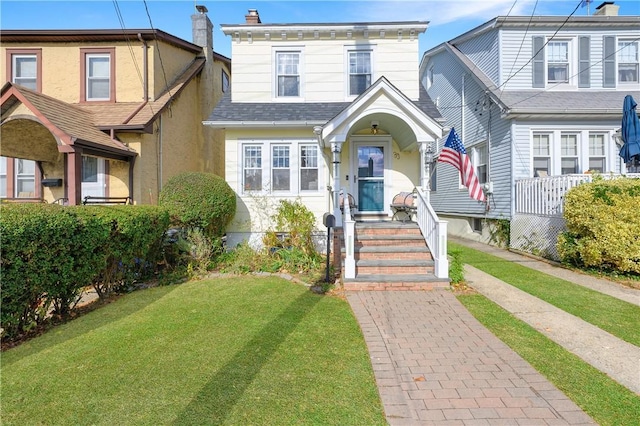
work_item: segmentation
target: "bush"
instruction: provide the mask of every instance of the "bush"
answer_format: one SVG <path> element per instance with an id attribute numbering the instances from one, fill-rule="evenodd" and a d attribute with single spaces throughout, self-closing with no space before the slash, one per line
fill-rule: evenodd
<path id="1" fill-rule="evenodd" d="M 156 261 L 162 254 L 162 244 L 164 233 L 169 223 L 169 214 L 157 207 L 125 206 L 121 207 L 91 206 L 66 207 L 43 204 L 8 204 L 2 206 L 0 217 L 0 234 L 2 238 L 2 249 L 0 258 L 2 290 L 2 306 L 1 317 L 2 337 L 13 338 L 42 323 L 52 308 L 55 315 L 66 316 L 79 298 L 83 289 L 93 283 L 103 296 L 112 290 L 114 282 L 122 283 L 125 276 L 132 276 L 140 273 L 143 267 L 156 265 Z"/>
<path id="2" fill-rule="evenodd" d="M 640 207 L 640 179 L 621 178 L 613 180 L 596 179 L 591 183 L 583 184 L 570 190 L 565 197 L 565 217 L 567 231 L 558 238 L 557 248 L 563 262 L 570 263 L 580 267 L 591 267 L 606 271 L 640 274 L 640 221 L 639 217 Z"/>
<path id="3" fill-rule="evenodd" d="M 159 205 L 166 207 L 169 211 L 175 223 L 186 228 L 197 228 L 203 230 L 208 237 L 213 238 L 222 236 L 228 224 L 236 213 L 236 199 L 235 194 L 225 180 L 217 175 L 191 172 L 177 175 L 170 179 L 164 186 L 159 197 Z"/>

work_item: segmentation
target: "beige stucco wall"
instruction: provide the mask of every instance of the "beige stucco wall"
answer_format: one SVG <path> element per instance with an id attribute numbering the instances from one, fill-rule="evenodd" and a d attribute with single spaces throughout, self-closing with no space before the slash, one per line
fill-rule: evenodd
<path id="1" fill-rule="evenodd" d="M 240 43 L 232 42 L 233 71 L 232 94 L 234 102 L 271 102 L 274 98 L 274 84 L 275 72 L 274 51 L 279 50 L 298 50 L 302 51 L 301 85 L 302 97 L 306 102 L 341 101 L 353 100 L 347 94 L 348 50 L 371 48 L 373 52 L 372 62 L 373 66 L 372 83 L 383 76 L 411 99 L 417 100 L 419 95 L 418 74 L 419 49 L 417 37 L 412 40 L 406 37 L 399 41 L 397 37 L 390 35 L 384 38 L 375 37 L 347 40 L 323 38 L 310 40 L 287 39 L 283 40 L 274 36 L 268 41 L 256 35 L 250 43 L 243 39 Z"/>
<path id="2" fill-rule="evenodd" d="M 154 99 L 158 97 L 167 90 L 167 85 L 171 85 L 175 78 L 179 75 L 192 63 L 196 56 L 196 54 L 163 42 L 158 42 L 159 50 L 156 46 L 156 42 L 149 42 L 149 64 L 150 68 L 149 91 L 149 96 Z"/>
<path id="3" fill-rule="evenodd" d="M 122 197 L 129 196 L 129 163 L 122 161 L 112 160 L 108 160 L 109 173 L 107 185 L 108 185 L 108 195 L 114 197 Z"/>

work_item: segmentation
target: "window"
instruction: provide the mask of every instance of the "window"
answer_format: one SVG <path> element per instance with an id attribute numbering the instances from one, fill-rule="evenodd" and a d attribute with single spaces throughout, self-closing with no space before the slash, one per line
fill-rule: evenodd
<path id="1" fill-rule="evenodd" d="M 272 181 L 271 186 L 273 191 L 290 191 L 290 146 L 284 146 L 274 145 L 272 148 Z"/>
<path id="2" fill-rule="evenodd" d="M 639 45 L 638 41 L 624 40 L 620 40 L 618 43 L 618 83 L 639 83 Z"/>
<path id="3" fill-rule="evenodd" d="M 432 86 L 434 77 L 434 66 L 430 66 L 427 72 L 427 84 L 426 88 L 428 89 Z"/>
<path id="4" fill-rule="evenodd" d="M 16 159 L 16 181 L 15 185 L 18 198 L 31 198 L 35 197 L 35 162 L 30 160 Z"/>
<path id="5" fill-rule="evenodd" d="M 578 173 L 578 139 L 576 134 L 561 134 L 561 175 Z"/>
<path id="6" fill-rule="evenodd" d="M 302 145 L 300 148 L 300 191 L 318 191 L 318 147 L 314 145 Z"/>
<path id="7" fill-rule="evenodd" d="M 7 49 L 7 73 L 8 79 L 10 78 L 12 83 L 17 84 L 36 91 L 41 91 L 41 49 Z"/>
<path id="8" fill-rule="evenodd" d="M 262 150 L 261 146 L 248 145 L 244 147 L 244 159 L 243 163 L 244 167 L 243 178 L 243 187 L 245 191 L 259 191 L 263 189 L 262 184 Z"/>
<path id="9" fill-rule="evenodd" d="M 601 173 L 605 171 L 606 162 L 605 141 L 605 134 L 589 134 L 589 171 L 595 171 Z"/>
<path id="10" fill-rule="evenodd" d="M 475 147 L 475 155 L 476 171 L 479 183 L 482 184 L 487 182 L 487 144 L 483 144 Z"/>
<path id="11" fill-rule="evenodd" d="M 0 198 L 6 198 L 7 196 L 7 158 L 5 157 L 0 157 Z"/>
<path id="12" fill-rule="evenodd" d="M 277 97 L 300 97 L 300 52 L 276 52 L 276 58 L 277 92 Z"/>
<path id="13" fill-rule="evenodd" d="M 35 55 L 13 55 L 13 73 L 12 78 L 14 83 L 18 84 L 33 90 L 37 90 L 37 60 Z"/>
<path id="14" fill-rule="evenodd" d="M 349 96 L 356 96 L 362 94 L 371 84 L 372 75 L 371 68 L 371 51 L 353 51 L 349 53 Z"/>
<path id="15" fill-rule="evenodd" d="M 114 48 L 106 49 L 81 49 L 82 62 L 85 66 L 82 68 L 81 101 L 102 101 L 115 102 L 115 66 L 114 62 L 115 52 Z"/>
<path id="16" fill-rule="evenodd" d="M 222 71 L 222 92 L 225 93 L 229 90 L 229 85 L 230 83 L 229 76 L 223 69 Z"/>
<path id="17" fill-rule="evenodd" d="M 547 45 L 546 49 L 547 55 L 547 79 L 548 83 L 565 83 L 569 81 L 570 70 L 569 69 L 569 41 L 550 41 Z"/>
<path id="18" fill-rule="evenodd" d="M 98 158 L 96 157 L 82 156 L 82 183 L 98 183 Z"/>
<path id="19" fill-rule="evenodd" d="M 482 231 L 482 222 L 483 222 L 481 218 L 472 218 L 472 228 L 474 232 L 477 232 L 481 233 Z"/>
<path id="20" fill-rule="evenodd" d="M 533 165 L 534 177 L 547 176 L 551 175 L 550 152 L 550 134 L 533 134 Z"/>

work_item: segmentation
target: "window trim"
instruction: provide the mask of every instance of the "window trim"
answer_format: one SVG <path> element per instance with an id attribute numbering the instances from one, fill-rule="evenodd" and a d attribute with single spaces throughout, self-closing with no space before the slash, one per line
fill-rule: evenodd
<path id="1" fill-rule="evenodd" d="M 36 87 L 35 91 L 42 93 L 42 48 L 32 49 L 11 49 L 7 48 L 6 51 L 6 75 L 7 79 L 13 83 L 13 59 L 15 55 L 22 56 L 36 56 Z"/>
<path id="2" fill-rule="evenodd" d="M 605 173 L 607 169 L 607 165 L 608 160 L 607 153 L 607 136 L 605 132 L 599 132 L 591 131 L 588 133 L 587 150 L 587 164 L 589 172 L 594 170 L 590 167 L 592 159 L 603 159 L 603 170 L 597 172 L 601 173 Z M 591 155 L 591 137 L 602 137 L 602 141 L 603 155 Z"/>
<path id="3" fill-rule="evenodd" d="M 226 93 L 229 91 L 230 87 L 230 77 L 228 73 L 223 69 L 221 71 L 221 87 L 222 93 Z M 226 81 L 226 86 L 225 84 Z"/>
<path id="4" fill-rule="evenodd" d="M 321 153 L 320 149 L 317 144 L 309 143 L 302 143 L 302 142 L 298 144 L 298 190 L 299 193 L 314 193 L 318 191 L 320 187 L 320 165 Z M 302 170 L 316 170 L 317 174 L 317 189 L 302 189 Z M 302 148 L 309 148 L 312 147 L 316 149 L 316 167 L 302 166 Z"/>
<path id="5" fill-rule="evenodd" d="M 274 143 L 270 145 L 270 177 L 269 184 L 271 188 L 271 192 L 286 193 L 292 192 L 292 157 L 291 159 L 292 148 L 290 143 Z M 277 170 L 284 170 L 288 171 L 289 179 L 289 185 L 288 189 L 279 189 L 274 188 L 274 172 Z M 280 148 L 286 148 L 287 155 L 286 159 L 288 163 L 288 167 L 278 166 L 274 165 L 275 153 L 276 149 Z"/>
<path id="6" fill-rule="evenodd" d="M 547 176 L 562 176 L 562 158 L 574 158 L 574 156 L 563 156 L 562 149 L 562 137 L 568 135 L 575 135 L 577 146 L 577 165 L 575 173 L 580 174 L 585 173 L 589 168 L 590 158 L 603 158 L 604 173 L 615 172 L 618 166 L 617 157 L 617 149 L 614 143 L 614 130 L 603 126 L 592 126 L 582 129 L 571 126 L 533 126 L 529 128 L 530 134 L 530 164 L 529 175 L 535 178 L 534 160 L 539 157 L 534 154 L 534 137 L 538 135 L 548 135 L 549 141 L 549 171 Z M 604 149 L 604 156 L 590 156 L 589 144 L 591 135 L 601 135 L 603 139 Z"/>
<path id="7" fill-rule="evenodd" d="M 554 175 L 553 162 L 553 132 L 545 131 L 533 131 L 531 137 L 531 172 L 534 177 L 538 177 L 535 168 L 535 162 L 536 158 L 543 158 L 547 159 L 548 163 L 547 177 Z M 545 156 L 541 155 L 537 155 L 534 151 L 535 148 L 534 143 L 534 138 L 537 136 L 546 136 L 548 144 L 548 154 Z"/>
<path id="8" fill-rule="evenodd" d="M 560 134 L 559 146 L 560 152 L 559 158 L 560 164 L 560 175 L 576 174 L 580 173 L 581 157 L 581 141 L 580 134 L 575 132 L 567 131 L 562 131 Z M 565 137 L 575 137 L 575 147 L 576 151 L 574 155 L 564 155 L 563 150 L 563 144 L 565 140 Z M 565 158 L 572 159 L 576 160 L 575 164 L 574 171 L 570 173 L 563 173 L 563 167 L 562 163 Z"/>
<path id="9" fill-rule="evenodd" d="M 615 70 L 616 74 L 616 80 L 618 84 L 623 86 L 630 85 L 638 85 L 640 82 L 640 41 L 636 39 L 621 37 L 616 38 Z M 619 56 L 622 50 L 620 46 L 621 43 L 625 43 L 637 46 L 636 47 L 636 57 L 635 62 L 621 62 L 621 61 Z M 636 66 L 636 81 L 620 81 L 620 64 L 632 64 Z"/>
<path id="10" fill-rule="evenodd" d="M 18 197 L 17 190 L 17 166 L 16 161 L 21 159 L 10 157 L 4 157 L 6 160 L 6 197 L 1 197 L 8 199 L 22 199 L 27 200 L 42 199 L 42 177 L 39 164 L 34 160 L 27 160 L 30 161 L 34 161 L 35 165 L 34 170 L 34 197 Z"/>
<path id="11" fill-rule="evenodd" d="M 374 53 L 372 47 L 358 46 L 347 47 L 346 56 L 346 64 L 345 69 L 346 75 L 345 79 L 346 83 L 346 93 L 347 99 L 355 99 L 367 90 L 374 82 Z M 369 83 L 362 93 L 352 94 L 351 91 L 351 76 L 352 76 L 350 64 L 351 64 L 351 54 L 368 53 L 369 55 Z M 356 73 L 355 75 L 368 75 L 366 74 L 360 74 Z"/>
<path id="12" fill-rule="evenodd" d="M 80 48 L 80 61 L 81 65 L 80 78 L 80 103 L 115 103 L 116 99 L 116 78 L 115 47 L 111 48 Z M 88 75 L 87 62 L 90 55 L 108 55 L 110 60 L 110 71 L 109 82 L 110 86 L 109 93 L 109 99 L 88 99 L 87 97 Z"/>
<path id="13" fill-rule="evenodd" d="M 571 84 L 572 78 L 572 51 L 573 53 L 572 44 L 572 40 L 568 39 L 549 39 L 545 48 L 545 83 L 549 86 L 564 85 Z M 561 43 L 566 44 L 566 61 L 549 61 L 550 49 L 551 44 L 558 44 Z M 552 64 L 566 64 L 566 79 L 562 81 L 558 80 L 550 80 L 549 67 Z"/>
<path id="14" fill-rule="evenodd" d="M 239 166 L 237 171 L 238 183 L 238 193 L 244 196 L 261 195 L 280 196 L 324 196 L 324 166 L 322 150 L 317 147 L 317 167 L 318 185 L 316 190 L 301 190 L 301 183 L 301 150 L 302 146 L 317 146 L 316 140 L 305 138 L 279 138 L 277 139 L 249 139 L 239 140 L 238 159 Z M 273 160 L 273 150 L 274 146 L 289 146 L 289 152 L 290 190 L 274 190 L 272 186 Z M 245 148 L 251 146 L 261 148 L 261 175 L 262 189 L 245 189 Z"/>
<path id="15" fill-rule="evenodd" d="M 299 102 L 304 100 L 304 54 L 301 47 L 274 46 L 272 51 L 273 77 L 272 100 L 279 102 Z M 278 95 L 279 82 L 278 65 L 278 55 L 282 53 L 285 54 L 298 53 L 298 96 L 282 96 Z"/>
<path id="16" fill-rule="evenodd" d="M 475 172 L 477 177 L 480 184 L 483 184 L 489 181 L 488 170 L 488 149 L 487 142 L 483 141 L 473 146 L 473 160 Z M 481 166 L 485 166 L 484 176 L 484 180 L 482 179 L 479 171 Z M 483 149 L 484 151 L 484 161 L 482 164 L 480 161 L 480 154 Z"/>

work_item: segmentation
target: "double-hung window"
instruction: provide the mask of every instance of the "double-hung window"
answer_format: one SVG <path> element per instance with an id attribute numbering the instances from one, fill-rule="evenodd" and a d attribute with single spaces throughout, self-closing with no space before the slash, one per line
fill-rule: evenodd
<path id="1" fill-rule="evenodd" d="M 550 134 L 533 134 L 533 167 L 534 177 L 551 176 L 551 159 L 550 138 Z"/>
<path id="2" fill-rule="evenodd" d="M 7 63 L 9 67 L 7 75 L 14 84 L 17 84 L 36 91 L 41 91 L 41 69 L 42 65 L 41 60 L 42 54 L 41 49 L 7 49 Z"/>
<path id="3" fill-rule="evenodd" d="M 221 73 L 222 83 L 221 88 L 223 93 L 225 93 L 229 90 L 230 82 L 229 76 L 223 69 Z"/>
<path id="4" fill-rule="evenodd" d="M 482 184 L 487 182 L 487 144 L 482 144 L 475 147 L 476 165 L 476 170 L 479 183 Z"/>
<path id="5" fill-rule="evenodd" d="M 106 49 L 81 49 L 83 68 L 82 67 L 81 97 L 82 101 L 98 101 L 115 102 L 115 65 L 114 63 L 115 49 L 111 48 Z"/>
<path id="6" fill-rule="evenodd" d="M 640 66 L 639 53 L 639 42 L 636 40 L 619 40 L 618 43 L 617 57 L 618 63 L 618 83 L 639 83 L 639 70 Z"/>
<path id="7" fill-rule="evenodd" d="M 263 189 L 262 182 L 262 147 L 257 145 L 245 145 L 243 154 L 243 187 L 245 191 L 260 191 Z"/>
<path id="8" fill-rule="evenodd" d="M 576 134 L 561 134 L 561 144 L 560 148 L 561 152 L 561 173 L 562 175 L 578 173 L 578 138 Z"/>
<path id="9" fill-rule="evenodd" d="M 318 185 L 319 172 L 318 167 L 318 147 L 315 145 L 300 145 L 300 160 L 299 164 L 300 168 L 300 191 L 318 191 Z"/>
<path id="10" fill-rule="evenodd" d="M 277 77 L 276 86 L 277 86 L 276 91 L 277 97 L 300 97 L 300 65 L 301 53 L 296 51 L 282 51 L 280 52 L 276 52 L 276 73 Z"/>
<path id="11" fill-rule="evenodd" d="M 605 134 L 589 134 L 589 170 L 601 173 L 605 172 L 606 161 L 605 140 Z"/>
<path id="12" fill-rule="evenodd" d="M 287 145 L 272 145 L 272 169 L 271 186 L 273 191 L 289 191 L 291 188 L 290 151 L 290 147 Z"/>
<path id="13" fill-rule="evenodd" d="M 362 94 L 371 84 L 372 76 L 371 55 L 371 51 L 351 51 L 348 53 L 349 57 L 349 96 L 356 96 Z"/>
<path id="14" fill-rule="evenodd" d="M 569 82 L 570 73 L 569 60 L 569 41 L 550 41 L 546 47 L 547 57 L 547 83 L 565 83 Z"/>
<path id="15" fill-rule="evenodd" d="M 7 158 L 5 157 L 0 157 L 0 198 L 6 198 L 7 196 Z"/>

